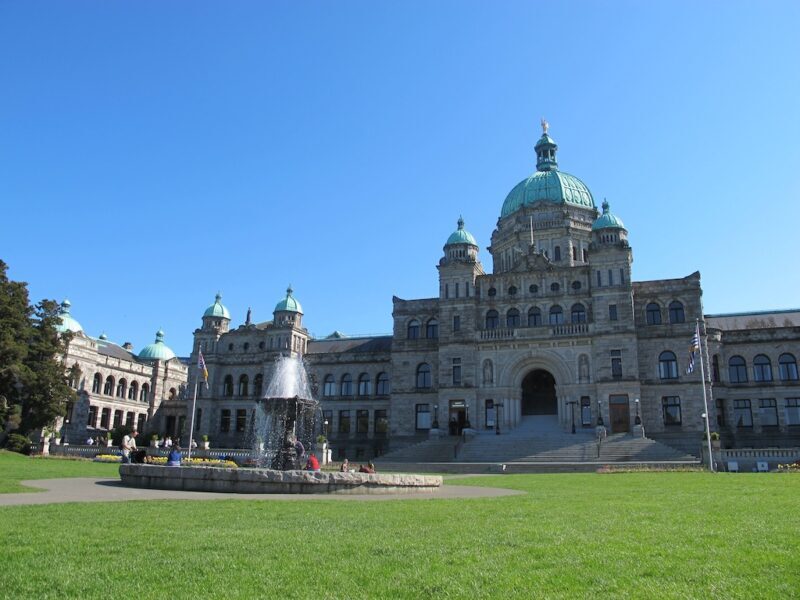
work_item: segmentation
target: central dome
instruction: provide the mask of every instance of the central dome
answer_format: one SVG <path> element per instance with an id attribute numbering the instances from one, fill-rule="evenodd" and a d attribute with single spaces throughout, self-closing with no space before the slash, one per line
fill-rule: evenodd
<path id="1" fill-rule="evenodd" d="M 595 208 L 593 198 L 588 188 L 580 179 L 567 173 L 558 171 L 557 166 L 556 154 L 558 147 L 554 140 L 548 135 L 548 123 L 542 120 L 543 134 L 535 146 L 537 157 L 537 172 L 521 182 L 511 190 L 504 202 L 501 213 L 501 217 L 505 217 L 525 206 L 529 206 L 539 202 L 548 202 L 554 204 L 567 204 L 587 208 Z"/>
<path id="2" fill-rule="evenodd" d="M 529 205 L 542 201 L 557 204 L 569 204 L 589 208 L 595 207 L 592 195 L 588 188 L 580 179 L 567 173 L 554 170 L 538 171 L 514 187 L 505 200 L 502 208 L 501 217 L 506 217 L 524 206 Z"/>

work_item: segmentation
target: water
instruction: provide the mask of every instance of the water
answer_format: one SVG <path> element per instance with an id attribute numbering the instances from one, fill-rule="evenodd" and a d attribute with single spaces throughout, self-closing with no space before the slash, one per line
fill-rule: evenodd
<path id="1" fill-rule="evenodd" d="M 253 452 L 256 463 L 260 466 L 283 470 L 303 468 L 306 459 L 298 455 L 295 440 L 301 443 L 306 456 L 314 450 L 315 440 L 315 423 L 319 404 L 313 399 L 305 366 L 300 358 L 284 356 L 277 359 L 274 364 L 264 397 L 257 401 L 256 416 L 253 434 Z"/>

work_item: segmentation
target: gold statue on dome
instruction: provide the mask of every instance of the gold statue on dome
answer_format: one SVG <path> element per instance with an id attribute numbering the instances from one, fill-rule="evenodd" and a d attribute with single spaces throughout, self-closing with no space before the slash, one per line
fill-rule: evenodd
<path id="1" fill-rule="evenodd" d="M 547 135 L 548 133 L 549 128 L 549 124 L 546 119 L 542 118 L 541 120 L 541 124 L 543 132 L 543 134 Z"/>

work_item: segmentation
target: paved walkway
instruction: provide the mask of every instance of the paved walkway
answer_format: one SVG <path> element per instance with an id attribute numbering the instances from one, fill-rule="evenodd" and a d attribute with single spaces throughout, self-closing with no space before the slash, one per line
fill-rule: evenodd
<path id="1" fill-rule="evenodd" d="M 226 499 L 249 500 L 319 500 L 352 501 L 415 500 L 472 498 L 481 498 L 517 495 L 523 493 L 514 490 L 495 488 L 468 486 L 449 486 L 445 484 L 437 492 L 385 494 L 246 494 L 178 491 L 135 488 L 123 486 L 119 480 L 87 478 L 54 479 L 22 481 L 23 485 L 46 490 L 42 492 L 0 494 L 0 506 L 82 502 L 96 502 L 142 500 L 217 500 Z"/>

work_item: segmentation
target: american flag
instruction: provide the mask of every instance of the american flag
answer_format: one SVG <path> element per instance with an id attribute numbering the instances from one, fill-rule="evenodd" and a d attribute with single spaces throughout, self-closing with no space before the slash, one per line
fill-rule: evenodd
<path id="1" fill-rule="evenodd" d="M 202 372 L 205 384 L 208 389 L 208 371 L 201 350 L 198 350 L 198 361 L 197 366 L 198 370 Z"/>
<path id="2" fill-rule="evenodd" d="M 689 347 L 689 358 L 688 365 L 686 370 L 686 374 L 690 374 L 694 371 L 695 363 L 695 354 L 700 351 L 699 323 L 697 326 Z"/>

